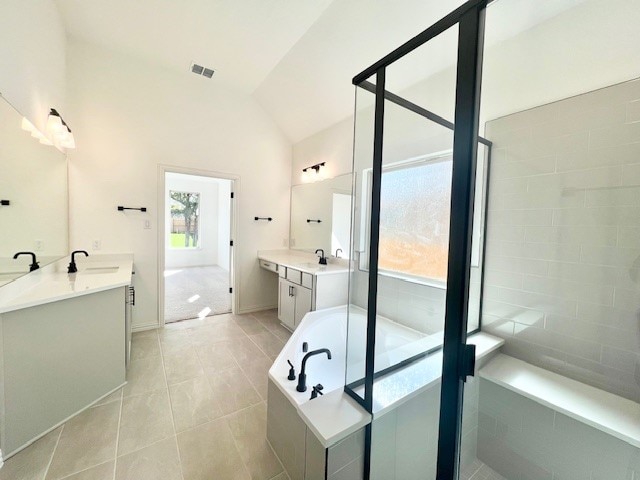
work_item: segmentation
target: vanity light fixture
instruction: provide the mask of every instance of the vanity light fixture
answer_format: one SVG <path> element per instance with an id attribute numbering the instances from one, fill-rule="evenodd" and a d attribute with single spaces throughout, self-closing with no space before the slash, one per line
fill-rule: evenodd
<path id="1" fill-rule="evenodd" d="M 326 162 L 322 162 L 317 164 L 303 169 L 302 180 L 305 182 L 314 182 L 323 178 L 325 171 L 325 166 Z"/>
<path id="2" fill-rule="evenodd" d="M 75 149 L 75 141 L 71 130 L 58 112 L 53 108 L 51 108 L 47 121 L 47 131 L 50 139 L 51 137 L 58 146 L 68 149 Z"/>
<path id="3" fill-rule="evenodd" d="M 24 130 L 30 133 L 32 137 L 38 139 L 41 144 L 48 145 L 53 145 L 53 143 L 42 133 L 25 117 L 23 117 L 21 127 Z"/>

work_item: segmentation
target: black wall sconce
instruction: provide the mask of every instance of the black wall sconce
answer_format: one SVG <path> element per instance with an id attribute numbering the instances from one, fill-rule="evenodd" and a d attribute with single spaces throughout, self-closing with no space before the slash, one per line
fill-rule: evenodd
<path id="1" fill-rule="evenodd" d="M 326 162 L 322 162 L 317 164 L 307 167 L 302 170 L 303 174 L 302 179 L 306 182 L 313 182 L 322 178 L 324 173 L 325 167 Z"/>

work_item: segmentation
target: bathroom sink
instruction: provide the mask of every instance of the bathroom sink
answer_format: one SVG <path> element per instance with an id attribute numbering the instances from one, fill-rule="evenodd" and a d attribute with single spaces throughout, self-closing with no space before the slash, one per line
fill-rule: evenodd
<path id="1" fill-rule="evenodd" d="M 81 273 L 86 274 L 98 274 L 115 273 L 119 270 L 119 266 L 111 266 L 109 267 L 88 267 L 82 270 Z"/>
<path id="2" fill-rule="evenodd" d="M 313 269 L 317 269 L 328 266 L 326 265 L 322 265 L 318 263 L 313 263 L 309 262 L 307 263 L 302 263 L 294 265 L 295 266 L 302 268 Z"/>

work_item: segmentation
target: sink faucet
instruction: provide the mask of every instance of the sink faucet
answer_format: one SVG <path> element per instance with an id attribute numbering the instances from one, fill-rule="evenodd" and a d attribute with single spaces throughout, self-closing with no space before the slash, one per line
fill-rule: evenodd
<path id="1" fill-rule="evenodd" d="M 308 359 L 312 356 L 324 353 L 326 353 L 329 360 L 332 358 L 330 350 L 326 348 L 315 350 L 308 353 L 303 357 L 301 368 L 301 371 L 298 377 L 298 383 L 296 389 L 299 392 L 304 392 L 307 390 L 306 381 L 306 363 Z"/>
<path id="2" fill-rule="evenodd" d="M 72 252 L 71 257 L 71 262 L 68 267 L 68 273 L 76 273 L 77 271 L 77 267 L 75 261 L 75 254 L 80 253 L 84 254 L 87 258 L 89 255 L 86 251 L 82 250 L 77 250 Z"/>
<path id="3" fill-rule="evenodd" d="M 341 258 L 338 252 L 343 253 L 343 250 L 341 248 L 337 248 L 335 253 L 335 257 L 337 258 Z"/>
<path id="4" fill-rule="evenodd" d="M 318 249 L 314 252 L 317 256 L 318 252 L 321 252 L 321 254 L 319 258 L 319 264 L 322 265 L 327 265 L 327 259 L 325 256 L 324 250 L 322 249 Z"/>
<path id="5" fill-rule="evenodd" d="M 33 271 L 39 269 L 39 265 L 36 258 L 36 254 L 32 252 L 17 252 L 13 257 L 13 259 L 17 259 L 19 256 L 24 255 L 30 255 L 32 258 L 32 262 L 30 265 L 30 271 Z"/>

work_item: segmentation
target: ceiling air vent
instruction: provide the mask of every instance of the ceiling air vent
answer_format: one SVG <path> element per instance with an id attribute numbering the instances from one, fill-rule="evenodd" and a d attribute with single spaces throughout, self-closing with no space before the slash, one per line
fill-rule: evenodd
<path id="1" fill-rule="evenodd" d="M 200 65 L 193 63 L 191 65 L 191 71 L 196 74 L 199 75 L 205 76 L 207 78 L 211 79 L 214 73 L 214 70 L 209 68 L 204 67 Z"/>

